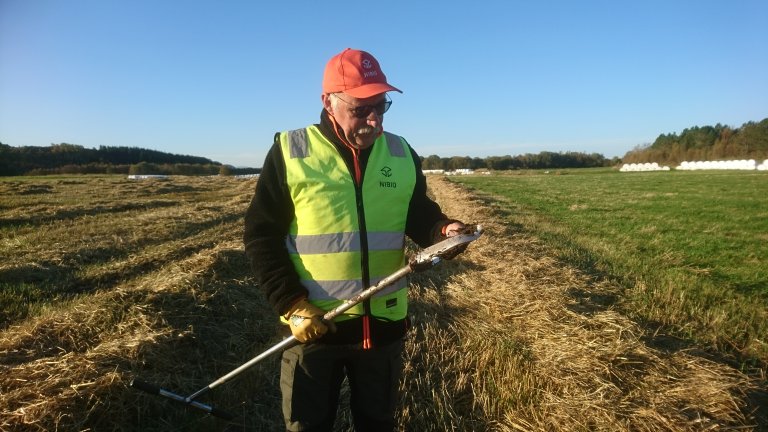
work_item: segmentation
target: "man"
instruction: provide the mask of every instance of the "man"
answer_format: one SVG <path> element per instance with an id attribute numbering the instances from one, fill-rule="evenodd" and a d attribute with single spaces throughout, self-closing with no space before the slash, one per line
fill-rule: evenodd
<path id="1" fill-rule="evenodd" d="M 406 235 L 423 248 L 463 230 L 464 224 L 447 218 L 426 194 L 426 183 L 418 156 L 403 138 L 383 131 L 383 116 L 392 104 L 386 92 L 401 91 L 389 84 L 376 59 L 365 51 L 346 49 L 328 61 L 324 74 L 320 123 L 301 129 L 276 134 L 245 218 L 244 246 L 264 295 L 298 341 L 306 343 L 284 351 L 281 369 L 281 387 L 286 428 L 290 431 L 331 431 L 336 415 L 341 384 L 346 375 L 351 389 L 351 410 L 356 431 L 393 431 L 398 385 L 402 370 L 403 339 L 408 326 L 406 282 L 402 280 L 330 322 L 320 319 L 324 313 L 404 266 L 404 239 Z"/>

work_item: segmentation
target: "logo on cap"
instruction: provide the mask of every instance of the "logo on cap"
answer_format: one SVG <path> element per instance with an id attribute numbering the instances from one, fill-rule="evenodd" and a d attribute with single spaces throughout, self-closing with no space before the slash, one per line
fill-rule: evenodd
<path id="1" fill-rule="evenodd" d="M 362 62 L 362 66 L 366 69 L 370 69 L 372 66 L 370 59 L 365 58 Z"/>

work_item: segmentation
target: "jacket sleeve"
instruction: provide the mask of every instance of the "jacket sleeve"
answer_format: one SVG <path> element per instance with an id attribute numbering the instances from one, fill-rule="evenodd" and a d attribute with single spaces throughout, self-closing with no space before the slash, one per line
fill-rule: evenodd
<path id="1" fill-rule="evenodd" d="M 416 169 L 416 182 L 409 206 L 406 227 L 406 235 L 421 247 L 428 247 L 440 240 L 442 236 L 441 232 L 442 227 L 454 221 L 446 216 L 442 211 L 439 205 L 427 196 L 427 189 L 426 178 L 422 170 L 420 158 L 413 148 L 409 146 L 410 151 L 413 158 Z"/>
<path id="2" fill-rule="evenodd" d="M 273 308 L 278 314 L 283 315 L 297 298 L 308 295 L 307 291 L 301 284 L 289 256 L 285 241 L 290 225 L 296 214 L 285 181 L 285 166 L 279 143 L 279 136 L 275 135 L 275 142 L 267 154 L 261 173 L 257 181 L 254 195 L 246 212 L 244 224 L 244 241 L 245 251 L 260 288 Z"/>

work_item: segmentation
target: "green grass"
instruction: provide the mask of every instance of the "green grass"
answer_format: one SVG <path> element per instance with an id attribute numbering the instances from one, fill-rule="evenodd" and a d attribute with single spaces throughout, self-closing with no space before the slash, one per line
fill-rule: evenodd
<path id="1" fill-rule="evenodd" d="M 570 170 L 555 172 L 531 172 L 509 175 L 455 177 L 456 181 L 471 187 L 492 201 L 508 216 L 509 222 L 539 237 L 558 252 L 561 258 L 584 269 L 619 280 L 628 289 L 622 307 L 639 319 L 684 337 L 734 355 L 743 361 L 768 362 L 768 198 L 768 174 L 761 172 L 673 172 L 621 173 L 611 170 Z"/>

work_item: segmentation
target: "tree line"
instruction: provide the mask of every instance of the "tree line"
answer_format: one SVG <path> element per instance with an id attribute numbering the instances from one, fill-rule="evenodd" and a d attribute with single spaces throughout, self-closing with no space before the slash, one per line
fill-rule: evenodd
<path id="1" fill-rule="evenodd" d="M 753 159 L 757 161 L 768 159 L 768 117 L 759 122 L 748 122 L 737 128 L 733 128 L 719 124 L 712 126 L 693 127 L 685 129 L 679 134 L 674 133 L 662 134 L 650 145 L 639 146 L 626 154 L 622 159 L 624 163 L 638 163 L 655 162 L 666 165 L 675 166 L 684 161 L 730 160 Z"/>
<path id="2" fill-rule="evenodd" d="M 676 165 L 685 161 L 743 159 L 768 160 L 768 117 L 759 122 L 748 122 L 737 128 L 721 125 L 686 128 L 680 133 L 661 134 L 652 144 L 639 146 L 625 154 L 623 158 L 606 158 L 599 153 L 561 152 L 543 151 L 537 154 L 494 156 L 483 158 L 464 156 L 442 157 L 434 154 L 422 159 L 422 167 L 426 170 L 484 169 L 495 170 L 584 168 L 614 166 L 624 163 L 639 163 L 654 162 L 667 165 Z M 60 174 L 157 174 L 180 175 L 216 175 L 258 174 L 261 168 L 237 168 L 202 157 L 174 154 L 134 147 L 101 146 L 97 149 L 89 149 L 79 145 L 66 143 L 52 144 L 48 147 L 25 146 L 15 147 L 0 143 L 0 176 Z"/>
<path id="3" fill-rule="evenodd" d="M 89 149 L 79 145 L 66 143 L 52 144 L 48 147 L 25 146 L 15 147 L 0 143 L 0 176 L 66 174 L 153 174 L 176 175 L 230 175 L 259 173 L 261 168 L 236 168 L 201 157 L 173 154 L 133 147 L 121 147 L 101 146 L 97 149 Z M 481 158 L 465 156 L 443 157 L 432 155 L 422 159 L 423 169 L 435 169 L 452 170 L 465 168 L 498 170 L 575 168 L 598 167 L 614 165 L 621 162 L 616 158 L 608 160 L 601 154 L 589 154 L 573 152 L 545 152 L 535 154 L 527 154 L 515 156 L 496 156 Z"/>
<path id="4" fill-rule="evenodd" d="M 66 143 L 52 144 L 48 147 L 34 146 L 13 147 L 0 142 L 0 176 L 64 174 L 157 174 L 180 175 L 212 175 L 219 174 L 226 175 L 259 173 L 260 169 L 248 168 L 237 168 L 222 164 L 203 157 L 173 154 L 135 147 L 100 146 L 96 149 L 90 149 L 79 145 Z"/>
<path id="5" fill-rule="evenodd" d="M 594 153 L 589 154 L 577 152 L 554 152 L 544 151 L 537 154 L 526 154 L 514 156 L 494 156 L 483 158 L 463 156 L 456 156 L 448 158 L 444 158 L 437 155 L 431 155 L 426 158 L 422 157 L 422 168 L 426 170 L 486 169 L 493 170 L 540 169 L 585 168 L 611 166 L 622 162 L 617 158 L 607 159 L 602 154 Z"/>

